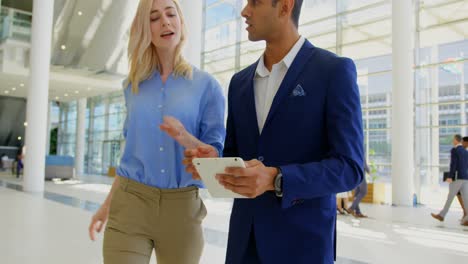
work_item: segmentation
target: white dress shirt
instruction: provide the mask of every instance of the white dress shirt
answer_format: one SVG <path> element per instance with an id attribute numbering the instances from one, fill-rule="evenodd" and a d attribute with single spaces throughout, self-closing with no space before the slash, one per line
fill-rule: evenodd
<path id="1" fill-rule="evenodd" d="M 305 41 L 305 38 L 301 36 L 299 39 L 286 56 L 279 62 L 273 65 L 271 73 L 264 64 L 264 54 L 260 59 L 256 69 L 256 74 L 254 78 L 254 86 L 255 102 L 258 125 L 260 134 L 262 132 L 264 125 L 272 104 L 274 98 L 288 70 Z"/>

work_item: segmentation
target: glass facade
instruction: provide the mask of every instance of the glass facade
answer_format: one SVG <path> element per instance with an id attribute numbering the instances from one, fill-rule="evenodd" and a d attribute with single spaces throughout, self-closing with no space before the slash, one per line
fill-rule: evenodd
<path id="1" fill-rule="evenodd" d="M 32 15 L 31 13 L 12 8 L 1 6 L 0 9 L 0 41 L 8 38 L 17 40 L 30 42 L 31 30 Z"/>
<path id="2" fill-rule="evenodd" d="M 64 155 L 75 156 L 76 136 L 77 112 L 77 105 L 76 100 L 68 103 L 59 103 L 60 112 L 59 116 L 58 133 L 58 146 L 57 155 Z"/>
<path id="3" fill-rule="evenodd" d="M 122 91 L 87 99 L 85 126 L 86 131 L 85 138 L 85 172 L 89 174 L 107 174 L 109 167 L 117 166 L 120 158 L 120 154 L 124 144 L 122 132 L 123 123 L 125 119 L 126 111 Z M 69 103 L 61 103 L 60 108 L 61 113 L 60 118 L 58 142 L 59 147 L 58 154 L 75 156 L 77 109 L 77 102 L 71 102 Z"/>

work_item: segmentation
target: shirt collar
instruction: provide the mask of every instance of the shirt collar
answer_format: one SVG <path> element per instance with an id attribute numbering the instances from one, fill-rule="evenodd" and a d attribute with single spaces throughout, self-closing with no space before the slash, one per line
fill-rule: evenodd
<path id="1" fill-rule="evenodd" d="M 305 41 L 305 39 L 302 35 L 288 53 L 279 63 L 283 63 L 284 64 L 288 70 L 291 65 Z M 270 73 L 268 69 L 266 67 L 264 63 L 264 56 L 263 54 L 259 60 L 256 70 L 256 76 L 262 78 L 268 76 Z"/>
<path id="2" fill-rule="evenodd" d="M 303 45 L 305 41 L 305 38 L 301 36 L 300 36 L 299 40 L 296 43 L 286 56 L 283 59 L 283 61 L 287 68 L 289 68 L 293 62 L 298 53 Z"/>
<path id="3" fill-rule="evenodd" d="M 256 70 L 256 76 L 262 78 L 268 76 L 270 73 L 268 69 L 266 67 L 264 63 L 264 56 L 263 54 L 259 60 Z"/>

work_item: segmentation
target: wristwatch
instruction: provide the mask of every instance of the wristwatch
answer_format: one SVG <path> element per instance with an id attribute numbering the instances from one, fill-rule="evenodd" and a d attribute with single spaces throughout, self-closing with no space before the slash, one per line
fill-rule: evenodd
<path id="1" fill-rule="evenodd" d="M 275 193 L 277 197 L 282 197 L 283 195 L 283 177 L 281 169 L 278 167 L 277 166 L 278 172 L 274 179 L 274 183 Z"/>

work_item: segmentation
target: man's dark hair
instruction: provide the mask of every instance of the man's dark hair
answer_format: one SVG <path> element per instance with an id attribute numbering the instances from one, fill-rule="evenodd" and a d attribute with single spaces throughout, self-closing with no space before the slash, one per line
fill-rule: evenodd
<path id="1" fill-rule="evenodd" d="M 296 28 L 298 28 L 299 19 L 302 5 L 303 1 L 304 0 L 295 0 L 295 1 L 291 16 L 292 19 L 294 24 L 295 24 Z M 272 3 L 275 8 L 279 0 L 272 0 Z"/>
<path id="2" fill-rule="evenodd" d="M 468 142 L 468 136 L 464 136 L 466 137 L 463 137 L 463 140 L 462 138 L 463 142 Z"/>
<path id="3" fill-rule="evenodd" d="M 460 134 L 456 134 L 455 136 L 454 134 L 454 138 L 457 142 L 461 142 L 462 140 L 462 136 Z"/>

